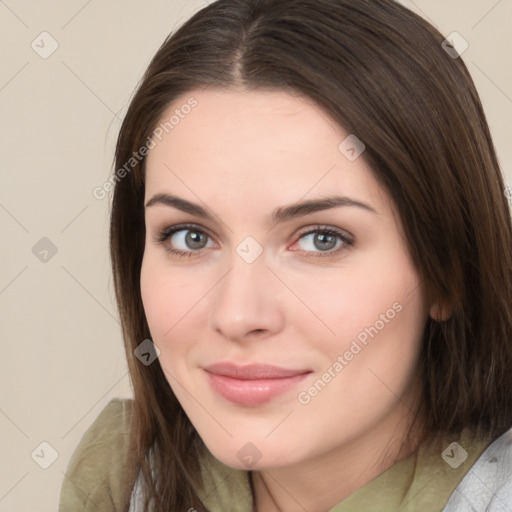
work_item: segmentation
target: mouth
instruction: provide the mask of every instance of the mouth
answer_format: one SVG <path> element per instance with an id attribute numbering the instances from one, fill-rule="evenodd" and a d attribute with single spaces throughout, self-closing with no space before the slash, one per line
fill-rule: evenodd
<path id="1" fill-rule="evenodd" d="M 238 365 L 228 362 L 216 364 L 203 368 L 208 378 L 210 385 L 214 391 L 232 403 L 245 406 L 256 406 L 270 401 L 274 398 L 292 389 L 305 379 L 313 371 L 308 369 L 289 369 L 271 365 L 262 364 Z"/>

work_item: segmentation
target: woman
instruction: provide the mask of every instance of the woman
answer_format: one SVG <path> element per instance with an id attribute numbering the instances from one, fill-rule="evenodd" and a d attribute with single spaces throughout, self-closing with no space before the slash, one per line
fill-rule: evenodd
<path id="1" fill-rule="evenodd" d="M 509 510 L 512 412 L 512 226 L 502 178 L 482 106 L 468 71 L 453 47 L 427 22 L 390 0 L 219 0 L 195 15 L 164 42 L 148 68 L 127 112 L 118 138 L 111 229 L 111 253 L 116 291 L 135 400 L 111 402 L 84 436 L 70 463 L 62 489 L 61 510 L 244 511 L 398 511 Z"/>

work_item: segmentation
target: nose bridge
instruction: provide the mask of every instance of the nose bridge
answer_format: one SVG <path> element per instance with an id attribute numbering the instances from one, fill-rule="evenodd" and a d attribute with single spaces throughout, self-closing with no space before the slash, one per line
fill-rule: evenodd
<path id="1" fill-rule="evenodd" d="M 254 247 L 250 247 L 251 241 L 241 242 L 236 249 L 237 254 L 233 253 L 232 265 L 230 269 L 216 288 L 214 300 L 210 315 L 210 321 L 211 327 L 231 339 L 242 339 L 252 331 L 274 331 L 280 328 L 282 313 L 279 309 L 278 299 L 275 290 L 275 277 L 267 267 L 267 262 L 262 252 L 254 258 Z"/>

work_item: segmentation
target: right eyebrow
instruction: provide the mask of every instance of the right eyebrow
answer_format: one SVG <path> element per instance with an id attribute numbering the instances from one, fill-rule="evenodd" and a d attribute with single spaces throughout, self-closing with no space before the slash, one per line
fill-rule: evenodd
<path id="1" fill-rule="evenodd" d="M 173 195 L 162 193 L 154 195 L 145 205 L 145 209 L 158 204 L 169 206 L 176 208 L 184 212 L 200 217 L 211 219 L 214 217 L 205 209 L 199 205 Z"/>

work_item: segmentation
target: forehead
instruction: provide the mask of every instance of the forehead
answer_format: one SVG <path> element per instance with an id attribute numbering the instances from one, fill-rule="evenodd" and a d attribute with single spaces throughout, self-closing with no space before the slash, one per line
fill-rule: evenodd
<path id="1" fill-rule="evenodd" d="M 146 163 L 146 197 L 159 191 L 162 186 L 182 193 L 192 200 L 194 193 L 212 196 L 221 194 L 225 200 L 251 200 L 258 196 L 263 201 L 275 195 L 281 201 L 295 202 L 306 194 L 344 193 L 380 199 L 381 193 L 369 167 L 362 157 L 352 162 L 340 151 L 340 145 L 350 134 L 309 98 L 281 90 L 265 90 L 245 91 L 237 89 L 208 89 L 190 91 L 175 100 L 166 110 L 157 124 L 159 137 L 152 137 L 156 145 L 149 151 Z"/>
<path id="2" fill-rule="evenodd" d="M 161 117 L 157 126 L 161 133 L 161 137 L 178 150 L 185 144 L 201 145 L 211 151 L 215 151 L 221 143 L 235 149 L 240 146 L 248 149 L 253 147 L 261 157 L 263 148 L 269 150 L 279 146 L 282 151 L 289 150 L 296 152 L 301 149 L 318 148 L 318 143 L 324 141 L 326 146 L 347 134 L 328 115 L 309 99 L 292 93 L 276 90 L 267 90 L 245 91 L 238 89 L 208 89 L 192 91 L 179 97 L 169 106 Z M 160 150 L 152 151 L 152 156 L 160 154 L 163 149 L 159 143 Z"/>

